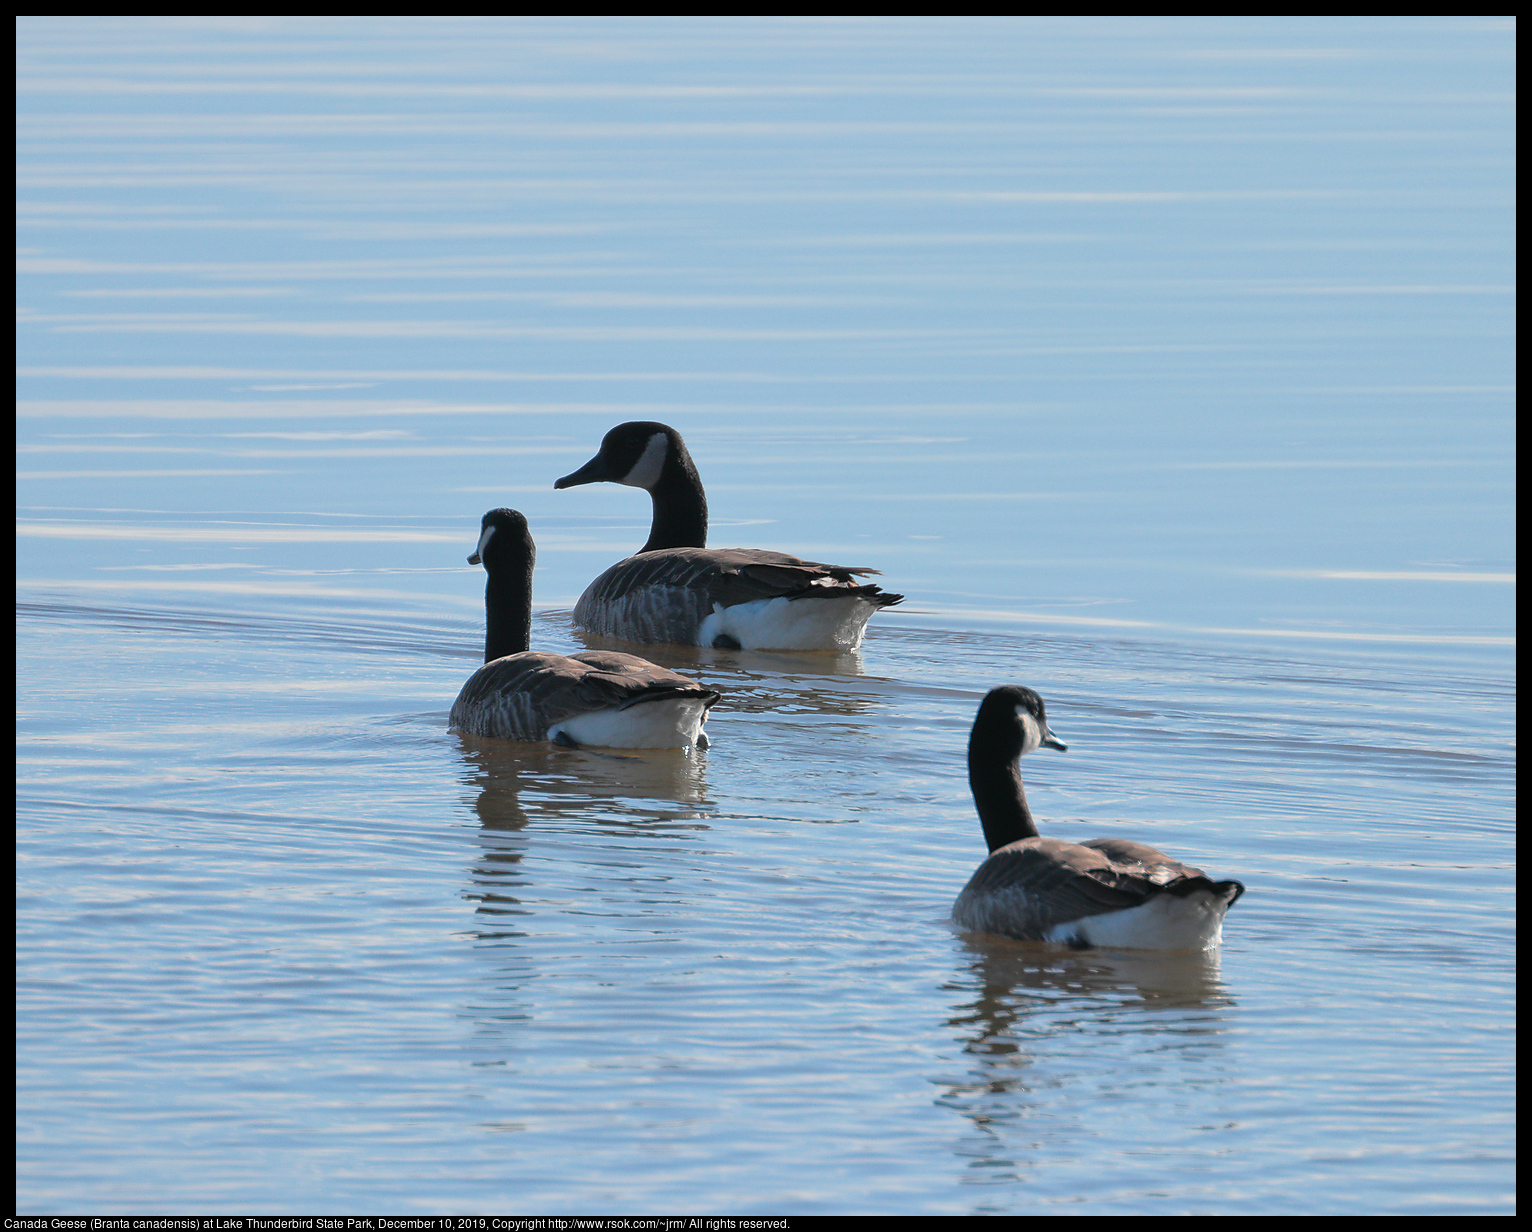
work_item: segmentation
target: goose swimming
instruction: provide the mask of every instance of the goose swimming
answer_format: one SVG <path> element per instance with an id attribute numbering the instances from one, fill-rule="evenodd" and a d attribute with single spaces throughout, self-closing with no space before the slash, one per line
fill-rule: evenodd
<path id="1" fill-rule="evenodd" d="M 1220 945 L 1223 916 L 1245 890 L 1239 881 L 1212 881 L 1200 870 L 1180 863 L 1148 845 L 1123 839 L 1095 839 L 1080 844 L 1040 836 L 1029 810 L 1019 772 L 1019 757 L 1040 747 L 1066 750 L 1048 727 L 1043 699 L 1029 687 L 1009 686 L 993 689 L 981 704 L 971 732 L 968 755 L 970 784 L 990 852 L 954 903 L 953 920 L 964 930 L 1063 943 L 1077 949 L 1098 946 L 1160 950 L 1208 950 Z"/>
<path id="2" fill-rule="evenodd" d="M 850 650 L 860 645 L 867 620 L 879 609 L 899 603 L 904 597 L 856 579 L 879 572 L 871 568 L 828 565 L 765 549 L 707 549 L 707 502 L 698 472 L 678 431 L 661 423 L 635 420 L 609 430 L 596 456 L 578 470 L 555 481 L 556 490 L 605 480 L 645 489 L 652 495 L 653 515 L 650 537 L 637 554 L 613 565 L 588 586 L 575 607 L 575 621 L 589 631 L 629 641 L 689 644 L 731 649 Z"/>
<path id="3" fill-rule="evenodd" d="M 708 747 L 702 724 L 721 695 L 686 677 L 632 655 L 596 650 L 571 656 L 529 651 L 531 584 L 536 550 L 523 514 L 504 507 L 484 514 L 478 546 L 468 563 L 483 563 L 487 572 L 485 664 L 467 680 L 451 710 L 450 726 L 470 735 L 626 748 Z"/>

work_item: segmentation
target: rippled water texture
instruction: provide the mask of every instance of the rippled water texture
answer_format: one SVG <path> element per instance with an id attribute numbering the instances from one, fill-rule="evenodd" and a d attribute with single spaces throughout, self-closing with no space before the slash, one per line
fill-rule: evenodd
<path id="1" fill-rule="evenodd" d="M 18 29 L 17 1209 L 22 1212 L 1505 1214 L 1514 1210 L 1514 23 L 1498 19 L 613 20 L 20 18 Z M 907 602 L 878 616 L 855 655 L 645 650 L 721 691 L 708 752 L 620 754 L 461 738 L 446 711 L 482 654 L 484 572 L 465 565 L 486 508 L 521 508 L 539 545 L 534 648 L 586 647 L 569 611 L 587 580 L 644 541 L 649 501 L 616 484 L 552 491 L 618 421 L 677 425 L 707 482 L 715 546 L 764 546 L 878 570 Z M 1006 681 L 1038 689 L 1068 753 L 1036 752 L 1022 768 L 1044 834 L 1137 837 L 1248 887 L 1212 955 L 1059 950 L 957 933 L 947 913 L 984 849 L 963 755 L 978 699 Z"/>

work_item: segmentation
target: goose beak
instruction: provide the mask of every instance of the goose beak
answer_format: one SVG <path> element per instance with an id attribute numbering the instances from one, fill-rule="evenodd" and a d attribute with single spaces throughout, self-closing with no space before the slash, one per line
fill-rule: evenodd
<path id="1" fill-rule="evenodd" d="M 479 565 L 481 562 L 481 557 L 477 551 L 466 559 L 470 565 Z"/>
<path id="2" fill-rule="evenodd" d="M 556 480 L 553 486 L 557 490 L 602 481 L 607 481 L 613 479 L 600 453 L 576 471 Z"/>
<path id="3" fill-rule="evenodd" d="M 1067 751 L 1068 746 L 1057 739 L 1049 729 L 1044 728 L 1044 737 L 1040 745 L 1060 751 Z"/>

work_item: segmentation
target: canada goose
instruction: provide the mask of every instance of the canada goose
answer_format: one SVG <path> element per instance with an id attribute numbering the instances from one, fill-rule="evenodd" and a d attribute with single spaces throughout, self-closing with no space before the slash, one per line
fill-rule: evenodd
<path id="1" fill-rule="evenodd" d="M 1076 949 L 1097 946 L 1161 950 L 1206 950 L 1220 945 L 1223 915 L 1245 890 L 1239 881 L 1211 881 L 1201 870 L 1187 866 L 1144 844 L 1122 839 L 1097 839 L 1078 844 L 1040 836 L 1029 811 L 1019 772 L 1019 757 L 1040 747 L 1066 750 L 1048 727 L 1043 699 L 1029 687 L 1009 686 L 993 689 L 981 703 L 971 732 L 968 755 L 970 784 L 990 852 L 954 903 L 953 920 L 964 930 L 1064 943 Z"/>
<path id="2" fill-rule="evenodd" d="M 754 549 L 707 549 L 707 503 L 698 472 L 678 431 L 655 421 L 622 423 L 607 433 L 596 456 L 575 472 L 555 481 L 556 490 L 604 480 L 647 489 L 653 500 L 653 519 L 649 538 L 639 553 L 612 566 L 588 586 L 575 607 L 575 621 L 589 631 L 630 641 L 691 644 L 731 649 L 850 650 L 859 646 L 867 620 L 879 609 L 899 603 L 904 597 L 855 580 L 878 570 L 821 564 L 774 551 Z"/>
<path id="3" fill-rule="evenodd" d="M 535 547 L 523 514 L 503 507 L 484 514 L 478 546 L 467 562 L 484 565 L 487 571 L 485 664 L 467 680 L 451 710 L 450 725 L 470 735 L 628 748 L 708 747 L 701 729 L 709 709 L 721 695 L 679 674 L 632 655 L 600 650 L 567 656 L 528 651 Z"/>

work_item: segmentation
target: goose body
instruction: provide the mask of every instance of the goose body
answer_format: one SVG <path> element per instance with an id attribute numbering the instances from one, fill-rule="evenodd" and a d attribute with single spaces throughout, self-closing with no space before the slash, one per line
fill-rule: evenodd
<path id="1" fill-rule="evenodd" d="M 634 642 L 666 642 L 738 649 L 851 650 L 860 645 L 866 623 L 875 612 L 904 598 L 857 579 L 878 572 L 870 568 L 828 565 L 765 549 L 707 549 L 707 504 L 700 478 L 679 433 L 662 423 L 635 420 L 608 431 L 596 456 L 580 469 L 554 482 L 558 489 L 604 480 L 644 488 L 652 494 L 653 518 L 649 539 L 639 553 L 608 568 L 586 589 L 575 608 L 575 622 L 592 632 Z"/>
<path id="2" fill-rule="evenodd" d="M 1065 749 L 1048 728 L 1043 700 L 1033 691 L 1018 685 L 991 690 L 979 708 L 969 743 L 970 782 L 990 852 L 954 903 L 953 920 L 965 930 L 1066 944 L 1078 949 L 1094 946 L 1159 950 L 1206 950 L 1219 946 L 1224 915 L 1245 890 L 1239 881 L 1217 881 L 1146 844 L 1120 839 L 1099 839 L 1076 843 L 1040 836 L 1029 812 L 1019 773 L 1019 757 L 1039 747 Z"/>
<path id="3" fill-rule="evenodd" d="M 486 662 L 465 683 L 451 710 L 450 726 L 470 735 L 626 748 L 707 747 L 702 725 L 719 695 L 686 677 L 633 655 L 597 650 L 569 656 L 528 650 L 535 549 L 523 514 L 499 508 L 484 515 L 478 547 L 468 562 L 486 567 Z"/>

